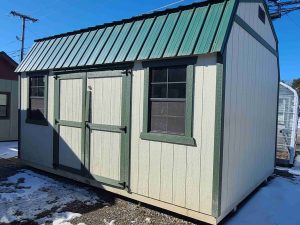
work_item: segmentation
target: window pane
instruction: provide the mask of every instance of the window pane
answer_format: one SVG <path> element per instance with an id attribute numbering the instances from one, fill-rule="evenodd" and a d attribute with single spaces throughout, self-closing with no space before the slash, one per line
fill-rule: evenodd
<path id="1" fill-rule="evenodd" d="M 30 85 L 33 86 L 37 86 L 38 85 L 37 78 L 35 77 L 31 77 L 30 80 Z"/>
<path id="2" fill-rule="evenodd" d="M 44 99 L 42 98 L 31 98 L 30 103 L 30 118 L 32 119 L 39 120 L 44 119 Z"/>
<path id="3" fill-rule="evenodd" d="M 158 116 L 167 115 L 168 110 L 167 106 L 168 108 L 168 103 L 166 102 L 152 102 L 150 103 L 151 111 L 151 115 L 154 116 Z"/>
<path id="4" fill-rule="evenodd" d="M 151 82 L 167 82 L 167 69 L 163 68 L 165 69 L 152 69 L 151 72 Z"/>
<path id="5" fill-rule="evenodd" d="M 0 117 L 7 117 L 7 106 L 0 105 Z"/>
<path id="6" fill-rule="evenodd" d="M 167 84 L 153 84 L 152 83 L 151 88 L 150 98 L 166 98 L 167 96 Z"/>
<path id="7" fill-rule="evenodd" d="M 171 116 L 180 116 L 184 117 L 185 115 L 185 102 L 168 102 L 168 115 Z"/>
<path id="8" fill-rule="evenodd" d="M 37 85 L 40 86 L 44 86 L 44 77 L 38 77 L 37 80 L 38 78 Z"/>
<path id="9" fill-rule="evenodd" d="M 0 105 L 2 106 L 6 106 L 7 104 L 7 94 L 0 94 Z"/>
<path id="10" fill-rule="evenodd" d="M 38 87 L 38 96 L 40 97 L 44 97 L 44 87 Z"/>
<path id="11" fill-rule="evenodd" d="M 168 73 L 168 82 L 185 82 L 186 80 L 186 67 L 172 67 L 174 68 L 169 68 Z"/>
<path id="12" fill-rule="evenodd" d="M 30 95 L 33 96 L 38 96 L 38 88 L 36 87 L 31 87 L 31 91 Z"/>
<path id="13" fill-rule="evenodd" d="M 153 116 L 151 116 L 151 124 L 150 131 L 153 132 L 160 132 L 165 133 L 167 130 L 167 117 Z"/>
<path id="14" fill-rule="evenodd" d="M 177 134 L 184 135 L 185 131 L 185 118 L 183 117 L 168 117 L 168 121 L 167 128 L 168 133 L 175 134 Z"/>
<path id="15" fill-rule="evenodd" d="M 175 84 L 177 83 L 173 84 L 169 84 L 168 87 L 168 98 L 185 98 L 186 90 L 186 84 L 184 83 Z"/>

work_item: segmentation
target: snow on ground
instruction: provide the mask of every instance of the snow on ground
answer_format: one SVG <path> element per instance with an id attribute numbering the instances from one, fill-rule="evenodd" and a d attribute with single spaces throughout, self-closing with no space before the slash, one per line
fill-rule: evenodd
<path id="1" fill-rule="evenodd" d="M 226 222 L 225 225 L 294 225 L 299 225 L 300 223 L 299 211 L 300 201 L 300 176 L 295 176 L 291 178 L 277 176 L 269 182 L 269 184 L 263 187 L 248 200 L 245 205 L 240 208 L 235 215 Z"/>
<path id="2" fill-rule="evenodd" d="M 293 168 L 281 167 L 277 166 L 276 169 L 282 171 L 286 171 L 291 174 L 293 175 L 297 175 L 300 176 L 300 167 L 291 167 Z"/>
<path id="3" fill-rule="evenodd" d="M 67 204 L 76 201 L 80 201 L 87 205 L 93 205 L 100 201 L 97 195 L 93 192 L 86 188 L 61 182 L 34 172 L 29 170 L 23 169 L 13 176 L 4 181 L 0 181 L 0 223 L 9 223 L 13 221 L 30 220 L 34 220 L 40 224 L 42 224 L 48 221 L 53 221 L 53 224 L 58 225 L 66 224 L 65 222 L 80 216 L 78 213 L 66 212 L 62 211 Z"/>
<path id="4" fill-rule="evenodd" d="M 4 158 L 6 159 L 10 158 L 17 157 L 18 153 L 18 142 L 16 141 L 12 141 L 14 142 L 0 142 L 0 158 Z"/>

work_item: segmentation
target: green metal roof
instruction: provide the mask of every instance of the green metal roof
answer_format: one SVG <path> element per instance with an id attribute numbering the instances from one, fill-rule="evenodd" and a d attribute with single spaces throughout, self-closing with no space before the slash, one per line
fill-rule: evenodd
<path id="1" fill-rule="evenodd" d="M 236 0 L 223 0 L 219 1 L 209 1 L 183 6 L 176 8 L 135 17 L 128 19 L 98 26 L 36 40 L 36 42 L 26 57 L 17 68 L 17 72 L 72 68 L 101 65 L 106 64 L 131 62 L 137 60 L 146 60 L 196 55 L 222 51 L 223 46 L 229 29 L 231 25 L 230 20 L 234 12 Z"/>

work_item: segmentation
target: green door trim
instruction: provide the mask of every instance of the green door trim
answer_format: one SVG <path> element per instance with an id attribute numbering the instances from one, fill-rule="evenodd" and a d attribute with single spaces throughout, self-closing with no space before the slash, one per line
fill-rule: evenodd
<path id="1" fill-rule="evenodd" d="M 94 179 L 99 182 L 111 186 L 129 190 L 130 182 L 129 173 L 130 173 L 129 169 L 130 151 L 130 124 L 131 102 L 131 85 L 132 79 L 130 70 L 126 70 L 124 73 L 116 75 L 112 74 L 104 75 L 102 74 L 98 75 L 87 72 L 83 73 L 63 74 L 55 75 L 54 88 L 54 128 L 53 143 L 54 141 L 53 150 L 53 167 L 56 169 L 60 169 L 86 177 Z M 87 84 L 87 79 L 102 78 L 109 78 L 122 77 L 122 93 L 121 126 L 117 126 L 104 124 L 94 124 L 90 123 L 90 115 L 91 93 L 88 89 Z M 121 137 L 120 152 L 121 150 L 120 176 L 120 180 L 116 180 L 96 175 L 90 172 L 90 131 L 95 130 L 120 133 Z M 59 109 L 60 101 L 60 81 L 69 79 L 83 79 L 82 85 L 82 122 L 60 120 L 59 115 L 60 107 Z M 59 130 L 60 126 L 76 127 L 82 129 L 81 144 L 81 159 L 83 163 L 80 171 L 70 167 L 59 164 Z"/>

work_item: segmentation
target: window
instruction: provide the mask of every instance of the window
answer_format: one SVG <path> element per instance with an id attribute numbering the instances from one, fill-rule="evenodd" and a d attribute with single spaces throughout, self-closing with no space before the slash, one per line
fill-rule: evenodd
<path id="1" fill-rule="evenodd" d="M 189 145 L 195 145 L 195 141 L 192 136 L 193 108 L 193 99 L 194 65 L 197 59 L 193 58 L 188 58 L 186 59 L 181 59 L 153 62 L 142 62 L 145 68 L 144 101 L 143 130 L 140 136 L 143 139 L 156 141 Z"/>
<path id="2" fill-rule="evenodd" d="M 185 131 L 185 112 L 186 90 L 186 67 L 172 67 L 168 68 L 154 68 L 150 70 L 150 90 L 149 97 L 150 105 L 149 103 L 150 111 L 150 132 L 164 133 L 173 134 L 184 135 Z"/>
<path id="3" fill-rule="evenodd" d="M 4 92 L 0 92 L 0 119 L 8 119 L 9 117 L 10 100 L 10 93 Z"/>
<path id="4" fill-rule="evenodd" d="M 46 122 L 46 108 L 47 82 L 47 76 L 30 76 L 29 79 L 29 97 L 28 102 L 29 100 L 28 111 L 28 115 L 27 122 Z"/>
<path id="5" fill-rule="evenodd" d="M 265 23 L 265 16 L 266 16 L 264 11 L 261 7 L 260 5 L 258 11 L 258 16 L 260 20 L 264 23 Z"/>

